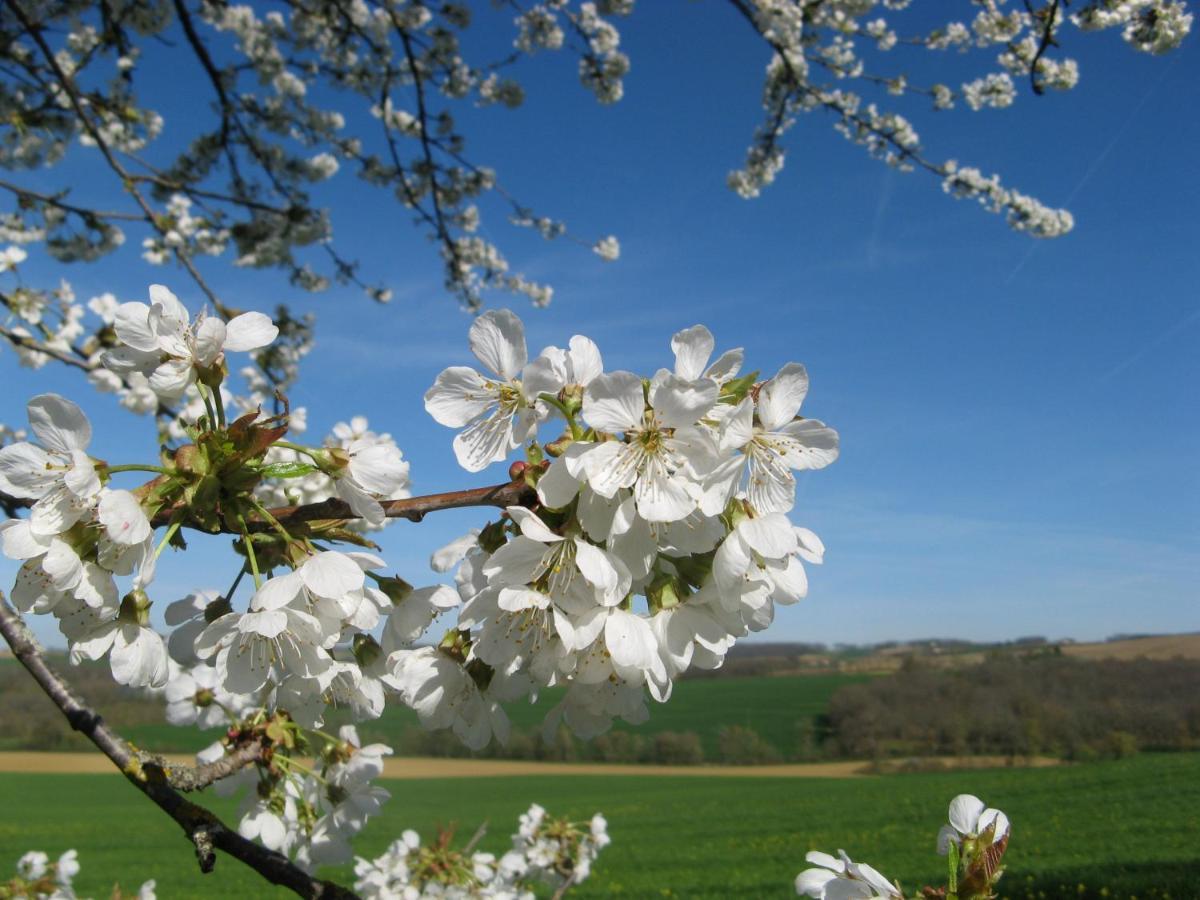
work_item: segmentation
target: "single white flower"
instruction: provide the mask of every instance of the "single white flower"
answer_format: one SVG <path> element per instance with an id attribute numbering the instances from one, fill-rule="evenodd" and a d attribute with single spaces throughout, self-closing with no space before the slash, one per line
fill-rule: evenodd
<path id="1" fill-rule="evenodd" d="M 584 395 L 583 415 L 588 424 L 602 433 L 624 433 L 624 440 L 609 440 L 593 445 L 578 458 L 591 488 L 601 496 L 612 499 L 621 488 L 632 488 L 639 514 L 649 522 L 669 522 L 684 518 L 696 508 L 700 494 L 697 472 L 708 468 L 710 453 L 699 430 L 687 430 L 712 408 L 717 399 L 718 385 L 710 379 L 691 381 L 663 372 L 650 382 L 648 407 L 641 379 L 629 372 L 614 372 L 599 376 L 590 383 Z"/>
<path id="2" fill-rule="evenodd" d="M 1007 837 L 1011 828 L 1007 815 L 997 809 L 989 808 L 978 797 L 968 794 L 960 794 L 952 800 L 949 807 L 949 824 L 943 826 L 939 832 L 937 844 L 939 854 L 946 855 L 952 842 L 961 845 L 964 840 L 974 840 L 992 827 L 992 843 L 996 843 Z"/>
<path id="3" fill-rule="evenodd" d="M 460 465 L 472 472 L 480 471 L 493 462 L 503 460 L 511 450 L 523 443 L 535 429 L 537 421 L 536 401 L 543 388 L 558 390 L 535 371 L 528 380 L 521 377 L 528 360 L 523 326 L 519 318 L 507 309 L 484 313 L 472 324 L 469 335 L 470 349 L 492 375 L 484 375 L 469 367 L 457 366 L 445 369 L 425 395 L 425 408 L 439 424 L 464 430 L 454 438 L 453 447 Z"/>
<path id="4" fill-rule="evenodd" d="M 30 514 L 30 526 L 39 535 L 52 535 L 64 532 L 86 515 L 102 488 L 94 464 L 85 452 L 93 434 L 88 419 L 77 405 L 54 393 L 36 395 L 27 405 L 30 426 L 42 446 L 22 441 L 0 447 L 0 477 L 15 496 L 35 500 Z"/>
<path id="5" fill-rule="evenodd" d="M 791 469 L 821 469 L 836 460 L 839 452 L 838 432 L 814 419 L 795 419 L 808 390 L 808 377 L 802 365 L 789 363 L 759 388 L 757 403 L 748 395 L 721 424 L 720 447 L 723 453 L 741 453 L 718 467 L 710 477 L 708 485 L 716 487 L 714 495 L 706 500 L 706 512 L 717 514 L 742 485 L 743 475 L 747 474 L 746 495 L 757 513 L 788 512 L 794 506 L 795 480 Z"/>
<path id="6" fill-rule="evenodd" d="M 176 401 L 196 378 L 198 369 L 205 370 L 217 365 L 226 351 L 248 352 L 267 346 L 278 336 L 278 329 L 266 315 L 258 312 L 243 313 L 226 322 L 202 313 L 192 323 L 186 308 L 169 289 L 161 285 L 151 285 L 149 289 L 151 304 L 131 302 L 121 304 L 115 313 L 114 330 L 122 346 L 103 354 L 104 366 L 119 374 L 139 372 L 148 378 L 149 387 L 163 400 Z"/>

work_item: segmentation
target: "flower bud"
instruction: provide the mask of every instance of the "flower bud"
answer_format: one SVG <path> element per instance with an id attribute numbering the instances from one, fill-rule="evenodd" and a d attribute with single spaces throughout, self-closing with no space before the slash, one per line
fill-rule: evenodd
<path id="1" fill-rule="evenodd" d="M 396 576 L 380 576 L 374 578 L 380 591 L 385 594 L 394 606 L 400 605 L 413 591 L 413 586 L 403 579 Z"/>
<path id="2" fill-rule="evenodd" d="M 117 620 L 125 624 L 132 624 L 142 627 L 149 627 L 149 610 L 152 602 L 143 590 L 136 589 L 125 596 L 122 600 Z"/>
<path id="3" fill-rule="evenodd" d="M 360 667 L 367 668 L 377 661 L 382 655 L 383 651 L 379 644 L 369 634 L 359 633 L 354 636 L 352 644 L 352 652 Z"/>

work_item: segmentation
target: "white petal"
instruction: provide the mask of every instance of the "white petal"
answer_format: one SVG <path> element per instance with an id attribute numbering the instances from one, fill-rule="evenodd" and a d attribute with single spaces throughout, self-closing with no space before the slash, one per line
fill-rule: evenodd
<path id="1" fill-rule="evenodd" d="M 481 471 L 492 463 L 503 461 L 514 446 L 512 416 L 497 409 L 492 415 L 475 420 L 453 439 L 452 445 L 458 462 L 466 470 L 472 472 Z"/>
<path id="2" fill-rule="evenodd" d="M 727 603 L 731 600 L 736 600 L 744 581 L 745 574 L 751 563 L 751 556 L 748 548 L 736 530 L 728 536 L 718 548 L 714 557 L 713 574 L 723 601 Z"/>
<path id="3" fill-rule="evenodd" d="M 448 427 L 458 428 L 464 426 L 485 412 L 489 406 L 497 403 L 497 396 L 494 390 L 489 390 L 483 377 L 474 369 L 459 366 L 445 369 L 438 375 L 434 384 L 424 395 L 425 409 L 438 423 Z"/>
<path id="4" fill-rule="evenodd" d="M 753 550 L 766 559 L 781 559 L 795 551 L 797 539 L 792 525 L 783 514 L 774 513 L 755 519 L 745 519 L 737 527 L 738 533 Z"/>
<path id="5" fill-rule="evenodd" d="M 723 383 L 736 377 L 742 366 L 744 354 L 742 348 L 735 348 L 724 353 L 703 373 L 704 377 L 711 378 L 719 383 Z"/>
<path id="6" fill-rule="evenodd" d="M 53 467 L 59 462 L 41 448 L 28 442 L 17 442 L 0 448 L 0 478 L 10 486 L 14 495 L 29 499 L 39 499 L 58 482 L 61 476 Z"/>
<path id="7" fill-rule="evenodd" d="M 783 458 L 788 465 L 795 469 L 821 469 L 837 459 L 839 454 L 839 437 L 837 432 L 817 419 L 806 419 L 785 425 L 779 432 L 769 435 L 769 439 L 783 454 Z"/>
<path id="8" fill-rule="evenodd" d="M 774 432 L 793 419 L 797 414 L 806 396 L 809 384 L 808 377 L 804 366 L 796 363 L 788 363 L 771 379 L 764 384 L 759 392 L 758 405 L 758 416 L 765 430 Z"/>
<path id="9" fill-rule="evenodd" d="M 386 514 L 381 504 L 350 477 L 343 477 L 335 480 L 334 487 L 337 495 L 349 505 L 353 513 L 368 523 L 377 526 L 382 525 L 386 520 Z"/>
<path id="10" fill-rule="evenodd" d="M 632 486 L 637 479 L 639 466 L 644 454 L 640 447 L 618 441 L 608 441 L 593 446 L 581 457 L 580 461 L 587 475 L 588 484 L 595 493 L 606 498 L 613 498 L 619 489 Z"/>
<path id="11" fill-rule="evenodd" d="M 538 497 L 545 506 L 551 509 L 561 509 L 566 507 L 579 492 L 580 482 L 570 474 L 565 456 L 560 456 L 552 461 L 549 467 L 539 480 L 537 486 Z M 568 451 L 580 446 L 580 453 L 591 445 L 583 444 L 572 444 Z"/>
<path id="12" fill-rule="evenodd" d="M 43 535 L 56 535 L 64 532 L 81 519 L 90 506 L 89 502 L 78 497 L 61 484 L 48 492 L 31 508 L 30 526 L 37 533 Z"/>
<path id="13" fill-rule="evenodd" d="M 161 637 L 151 629 L 130 625 L 122 625 L 117 635 L 110 656 L 110 664 L 115 682 L 133 687 L 161 687 L 167 682 L 168 668 L 166 651 Z"/>
<path id="14" fill-rule="evenodd" d="M 634 486 L 634 494 L 638 513 L 648 522 L 674 522 L 686 517 L 697 508 L 698 497 L 689 491 L 687 482 L 681 477 L 669 475 L 659 460 L 651 458 Z"/>
<path id="15" fill-rule="evenodd" d="M 652 630 L 648 622 L 640 616 L 620 609 L 612 609 L 609 614 L 604 626 L 605 644 L 612 658 L 614 664 L 627 668 L 644 670 L 650 668 L 655 653 L 656 643 Z"/>
<path id="16" fill-rule="evenodd" d="M 101 485 L 93 463 L 84 451 L 80 449 L 75 449 L 71 452 L 72 466 L 64 475 L 64 482 L 72 493 L 81 498 L 90 498 L 100 491 Z"/>
<path id="17" fill-rule="evenodd" d="M 279 330 L 270 318 L 263 313 L 251 311 L 237 316 L 227 323 L 224 347 L 225 351 L 241 352 L 259 349 L 267 346 L 277 338 Z"/>
<path id="18" fill-rule="evenodd" d="M 707 327 L 698 324 L 675 334 L 670 343 L 676 359 L 675 374 L 686 381 L 692 381 L 701 377 L 715 346 L 715 339 Z"/>
<path id="19" fill-rule="evenodd" d="M 465 558 L 470 551 L 478 547 L 478 531 L 473 531 L 456 539 L 433 553 L 429 564 L 434 572 L 444 573 L 453 568 Z"/>
<path id="20" fill-rule="evenodd" d="M 511 381 L 517 377 L 527 363 L 527 352 L 523 326 L 519 318 L 509 310 L 494 310 L 483 314 L 472 324 L 469 334 L 469 344 L 473 353 L 481 362 L 505 381 Z"/>
<path id="21" fill-rule="evenodd" d="M 750 449 L 748 464 L 747 496 L 755 511 L 760 514 L 789 512 L 793 507 L 795 502 L 795 478 L 784 458 L 771 447 L 766 447 L 756 442 Z"/>
<path id="22" fill-rule="evenodd" d="M 708 379 L 690 381 L 669 374 L 660 379 L 656 377 L 651 386 L 649 399 L 660 422 L 667 427 L 678 428 L 693 424 L 703 417 L 716 403 L 719 390 L 715 381 Z"/>
<path id="23" fill-rule="evenodd" d="M 159 350 L 159 338 L 151 327 L 149 320 L 150 306 L 139 302 L 128 302 L 120 305 L 115 312 L 113 327 L 121 343 L 136 350 L 148 353 Z"/>
<path id="24" fill-rule="evenodd" d="M 589 338 L 579 335 L 574 335 L 570 340 L 569 345 L 570 349 L 569 356 L 574 383 L 586 386 L 604 371 L 601 355 L 597 345 Z"/>
<path id="25" fill-rule="evenodd" d="M 807 528 L 795 527 L 798 545 L 797 554 L 806 561 L 815 564 L 822 564 L 825 550 L 823 543 L 817 535 Z"/>
<path id="26" fill-rule="evenodd" d="M 174 400 L 179 398 L 194 379 L 195 375 L 191 359 L 169 359 L 157 367 L 149 377 L 149 385 L 156 395 L 166 400 Z"/>
<path id="27" fill-rule="evenodd" d="M 837 877 L 835 873 L 825 869 L 807 869 L 798 874 L 795 881 L 795 888 L 798 895 L 807 896 L 813 898 L 825 898 L 826 884 Z"/>
<path id="28" fill-rule="evenodd" d="M 290 572 L 285 575 L 268 579 L 255 593 L 248 608 L 255 611 L 281 609 L 291 603 L 300 592 L 303 585 L 302 576 L 297 572 Z"/>
<path id="29" fill-rule="evenodd" d="M 161 338 L 181 333 L 188 325 L 190 318 L 186 308 L 170 290 L 162 285 L 154 284 L 149 287 L 149 296 L 151 301 L 149 316 L 151 326 Z"/>
<path id="30" fill-rule="evenodd" d="M 226 338 L 226 326 L 218 317 L 205 316 L 197 324 L 195 331 L 195 344 L 194 357 L 196 364 L 206 368 L 214 363 L 224 347 Z"/>
<path id="31" fill-rule="evenodd" d="M 642 380 L 635 374 L 623 371 L 602 374 L 592 380 L 585 390 L 582 409 L 582 416 L 590 426 L 602 432 L 617 433 L 641 426 L 645 406 Z"/>
<path id="32" fill-rule="evenodd" d="M 576 565 L 586 580 L 602 592 L 606 598 L 612 598 L 612 602 L 618 602 L 620 598 L 615 596 L 619 581 L 618 572 L 604 551 L 582 540 L 575 539 L 576 551 Z"/>
<path id="33" fill-rule="evenodd" d="M 518 525 L 523 535 L 533 540 L 543 543 L 554 543 L 562 541 L 563 537 L 554 533 L 531 511 L 521 506 L 510 506 L 505 509 L 511 519 Z"/>
<path id="34" fill-rule="evenodd" d="M 117 543 L 128 546 L 138 544 L 146 540 L 152 533 L 150 522 L 140 504 L 131 492 L 123 490 L 109 490 L 104 493 L 98 505 L 98 518 L 106 530 L 110 539 Z"/>
<path id="35" fill-rule="evenodd" d="M 483 571 L 490 581 L 497 584 L 520 585 L 531 582 L 547 551 L 546 545 L 521 535 L 514 538 L 496 551 L 483 566 Z"/>
<path id="36" fill-rule="evenodd" d="M 90 442 L 92 431 L 88 419 L 76 404 L 56 394 L 49 393 L 36 396 L 30 400 L 27 406 L 29 420 L 32 430 L 47 449 L 69 457 L 73 449 L 85 450 Z"/>
<path id="37" fill-rule="evenodd" d="M 752 397 L 746 397 L 722 423 L 720 437 L 720 447 L 724 452 L 739 449 L 749 443 L 753 436 L 754 430 L 753 426 L 754 404 Z"/>
<path id="38" fill-rule="evenodd" d="M 978 797 L 968 794 L 962 794 L 955 797 L 951 802 L 949 808 L 949 822 L 956 830 L 965 835 L 977 833 L 976 829 L 980 816 L 985 811 L 985 805 Z"/>
<path id="39" fill-rule="evenodd" d="M 25 560 L 39 556 L 47 552 L 50 542 L 48 537 L 34 532 L 27 520 L 11 519 L 0 523 L 0 547 L 4 556 L 14 560 Z"/>
<path id="40" fill-rule="evenodd" d="M 325 551 L 310 557 L 298 570 L 307 588 L 317 596 L 336 600 L 353 591 L 360 589 L 364 583 L 364 572 L 353 559 L 337 551 Z"/>
<path id="41" fill-rule="evenodd" d="M 510 612 L 518 612 L 530 609 L 547 609 L 550 604 L 550 597 L 538 591 L 522 587 L 506 587 L 501 589 L 498 595 L 498 605 L 500 609 Z"/>
<path id="42" fill-rule="evenodd" d="M 978 833 L 981 833 L 994 823 L 995 827 L 993 841 L 997 841 L 1009 832 L 1010 824 L 1007 815 L 998 809 L 988 808 L 980 815 L 978 825 Z"/>

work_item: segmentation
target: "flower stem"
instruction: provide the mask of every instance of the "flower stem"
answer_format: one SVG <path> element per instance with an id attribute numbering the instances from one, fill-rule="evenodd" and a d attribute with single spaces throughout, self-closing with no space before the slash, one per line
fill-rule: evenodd
<path id="1" fill-rule="evenodd" d="M 136 464 L 124 464 L 112 466 L 106 465 L 102 467 L 102 471 L 107 474 L 138 471 L 153 472 L 161 474 L 170 475 L 176 474 L 173 470 L 163 467 L 150 465 Z"/>
<path id="2" fill-rule="evenodd" d="M 569 427 L 574 440 L 578 440 L 582 438 L 583 430 L 575 420 L 574 416 L 562 402 L 558 398 L 551 394 L 547 393 L 540 393 L 538 399 L 546 403 L 556 409 L 565 419 Z"/>
<path id="3" fill-rule="evenodd" d="M 252 497 L 251 500 L 252 505 L 256 512 L 263 517 L 284 540 L 290 540 L 293 538 L 286 529 L 258 500 Z"/>
<path id="4" fill-rule="evenodd" d="M 305 455 L 309 457 L 319 464 L 323 461 L 317 455 L 318 450 L 311 448 L 288 441 L 279 440 L 274 442 L 274 446 L 290 449 Z"/>
<path id="5" fill-rule="evenodd" d="M 261 587 L 262 582 L 254 549 L 243 515 L 239 512 L 238 517 L 238 521 L 241 527 L 241 532 L 250 568 L 255 585 L 256 592 Z"/>
<path id="6" fill-rule="evenodd" d="M 162 539 L 158 545 L 154 553 L 154 558 L 156 561 L 170 540 L 179 529 L 182 522 L 178 519 L 170 523 Z"/>

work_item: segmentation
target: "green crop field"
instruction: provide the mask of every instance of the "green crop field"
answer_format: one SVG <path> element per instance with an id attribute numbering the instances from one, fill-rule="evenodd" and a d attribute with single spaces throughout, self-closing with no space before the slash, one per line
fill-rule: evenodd
<path id="1" fill-rule="evenodd" d="M 614 844 L 602 854 L 593 876 L 574 897 L 787 897 L 808 848 L 846 849 L 912 889 L 940 874 L 933 843 L 950 797 L 966 790 L 1007 811 L 1014 822 L 1005 897 L 1188 898 L 1200 897 L 1200 754 L 1169 754 L 1061 768 L 917 774 L 847 780 L 598 776 L 473 778 L 386 782 L 394 797 L 358 840 L 359 853 L 376 854 L 406 826 L 432 837 L 437 824 L 457 823 L 464 840 L 483 818 L 491 824 L 483 848 L 502 851 L 519 813 L 534 799 L 556 812 L 583 818 L 600 809 L 607 815 Z M 84 869 L 77 883 L 82 895 L 107 896 L 114 881 L 134 889 L 142 878 L 156 877 L 162 898 L 275 896 L 231 859 L 220 859 L 215 875 L 200 877 L 188 844 L 161 814 L 116 776 L 0 775 L 0 865 L 9 866 L 30 847 L 56 853 L 75 846 Z M 211 804 L 227 817 L 233 808 L 226 800 Z M 346 869 L 330 874 L 346 880 Z"/>
<path id="2" fill-rule="evenodd" d="M 651 720 L 637 727 L 618 721 L 615 729 L 650 735 L 663 731 L 694 732 L 699 736 L 709 759 L 716 761 L 717 732 L 725 725 L 749 726 L 787 758 L 794 755 L 801 727 L 827 711 L 830 696 L 840 687 L 861 682 L 874 676 L 851 673 L 773 677 L 710 678 L 680 681 L 668 704 L 653 704 Z M 107 716 L 126 737 L 147 749 L 196 751 L 220 736 L 217 730 L 206 736 L 192 729 L 176 728 L 163 722 L 145 722 L 125 726 L 115 717 Z M 381 719 L 358 724 L 360 735 L 366 741 L 381 741 L 401 750 L 405 731 L 420 729 L 415 713 L 400 704 L 390 705 Z M 561 688 L 544 691 L 536 704 L 507 706 L 514 728 L 537 731 L 545 715 L 561 697 Z"/>

